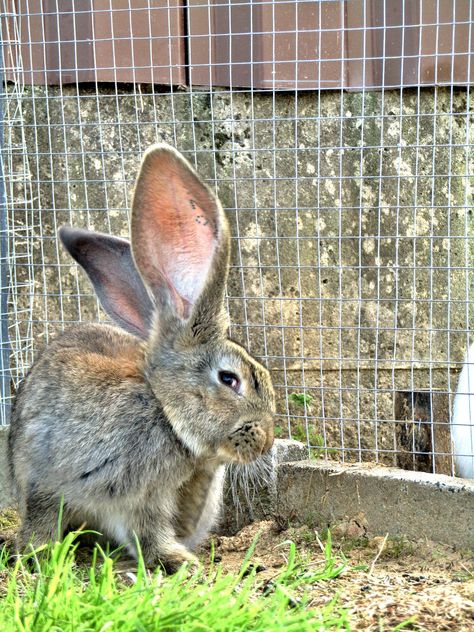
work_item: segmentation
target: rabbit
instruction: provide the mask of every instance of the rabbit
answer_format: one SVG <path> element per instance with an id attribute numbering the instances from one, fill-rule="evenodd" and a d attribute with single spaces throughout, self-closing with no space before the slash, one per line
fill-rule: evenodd
<path id="1" fill-rule="evenodd" d="M 459 377 L 457 391 L 454 400 L 453 412 L 451 422 L 451 437 L 453 445 L 453 449 L 456 473 L 459 477 L 474 479 L 474 344 L 472 344 L 469 349 Z"/>
<path id="2" fill-rule="evenodd" d="M 20 385 L 13 406 L 9 438 L 9 467 L 22 521 L 18 536 L 18 547 L 37 546 L 84 524 L 124 547 L 136 558 L 140 550 L 146 565 L 173 572 L 184 563 L 198 564 L 194 551 L 216 522 L 221 506 L 225 464 L 253 462 L 272 448 L 274 432 L 275 396 L 269 372 L 228 336 L 228 318 L 225 308 L 225 290 L 229 267 L 230 237 L 227 221 L 218 200 L 180 153 L 166 144 L 157 144 L 146 150 L 134 190 L 131 223 L 131 246 L 126 240 L 63 226 L 59 234 L 64 246 L 86 271 L 103 306 L 116 324 L 82 324 L 65 331 L 38 357 Z"/>

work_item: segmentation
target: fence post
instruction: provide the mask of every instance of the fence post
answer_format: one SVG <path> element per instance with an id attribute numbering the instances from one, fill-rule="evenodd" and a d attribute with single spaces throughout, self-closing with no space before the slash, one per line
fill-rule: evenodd
<path id="1" fill-rule="evenodd" d="M 5 95 L 4 76 L 4 61 L 2 32 L 0 28 L 0 292 L 0 347 L 1 351 L 0 358 L 0 426 L 8 423 L 11 404 L 10 399 L 11 395 L 10 388 L 10 347 L 8 327 L 8 226 L 4 171 L 4 135 L 3 131 Z"/>

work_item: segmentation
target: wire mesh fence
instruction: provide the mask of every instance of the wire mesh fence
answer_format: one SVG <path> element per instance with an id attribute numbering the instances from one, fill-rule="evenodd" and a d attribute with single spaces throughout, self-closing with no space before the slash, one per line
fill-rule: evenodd
<path id="1" fill-rule="evenodd" d="M 456 0 L 447 15 L 444 2 L 421 2 L 416 15 L 410 2 L 389 3 L 339 2 L 179 3 L 144 1 L 7 2 L 1 1 L 5 68 L 2 159 L 6 199 L 2 225 L 2 309 L 2 381 L 12 387 L 2 400 L 1 423 L 6 424 L 12 394 L 36 352 L 67 324 L 104 318 L 88 282 L 57 244 L 57 228 L 64 223 L 127 236 L 131 193 L 141 154 L 152 142 L 166 141 L 178 148 L 217 191 L 232 225 L 233 255 L 227 296 L 233 334 L 271 369 L 278 396 L 277 433 L 306 441 L 313 457 L 378 462 L 447 473 L 454 471 L 448 420 L 472 325 L 472 238 L 473 108 L 470 82 L 472 3 Z"/>

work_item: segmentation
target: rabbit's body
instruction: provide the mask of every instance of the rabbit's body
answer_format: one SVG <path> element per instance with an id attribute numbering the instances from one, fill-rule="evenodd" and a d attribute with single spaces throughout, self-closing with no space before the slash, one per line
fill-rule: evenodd
<path id="1" fill-rule="evenodd" d="M 225 462 L 250 462 L 272 447 L 275 398 L 268 371 L 228 338 L 224 299 L 229 257 L 229 233 L 220 204 L 176 150 L 164 145 L 154 147 L 146 154 L 136 188 L 132 218 L 132 253 L 128 241 L 75 229 L 62 229 L 60 235 L 67 249 L 86 270 L 104 307 L 121 328 L 95 324 L 79 326 L 61 335 L 39 356 L 19 389 L 12 413 L 9 447 L 11 475 L 18 497 L 22 521 L 19 545 L 44 543 L 57 534 L 59 509 L 63 503 L 61 529 L 87 524 L 137 554 L 135 543 L 137 538 L 147 566 L 161 563 L 170 570 L 195 557 L 191 552 L 213 526 L 220 507 Z"/>
<path id="2" fill-rule="evenodd" d="M 56 340 L 32 367 L 18 394 L 12 416 L 11 447 L 11 467 L 14 484 L 26 505 L 22 509 L 33 523 L 37 542 L 42 542 L 53 536 L 57 528 L 57 509 L 63 497 L 63 526 L 78 527 L 85 523 L 120 543 L 133 543 L 135 533 L 139 538 L 146 561 L 153 562 L 153 546 L 149 552 L 145 544 L 147 513 L 165 517 L 174 526 L 178 538 L 193 548 L 204 537 L 215 521 L 222 489 L 222 461 L 210 455 L 196 457 L 177 437 L 144 376 L 144 349 L 137 338 L 108 325 L 86 325 L 66 332 Z M 29 522 L 23 527 L 25 545 L 32 533 Z M 151 523 L 152 530 L 160 531 L 159 525 Z M 34 382 L 35 388 L 30 390 L 28 382 Z M 37 499 L 47 498 L 45 504 Z"/>

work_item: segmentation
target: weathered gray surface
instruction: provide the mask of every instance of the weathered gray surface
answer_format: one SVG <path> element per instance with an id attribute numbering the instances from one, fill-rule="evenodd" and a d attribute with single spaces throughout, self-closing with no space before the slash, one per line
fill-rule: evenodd
<path id="1" fill-rule="evenodd" d="M 352 518 L 363 521 L 369 533 L 379 535 L 405 536 L 416 539 L 423 537 L 462 548 L 474 548 L 474 481 L 454 480 L 447 476 L 412 472 L 391 468 L 358 465 L 346 466 L 330 463 L 305 461 L 297 463 L 283 464 L 278 467 L 277 482 L 278 497 L 277 504 L 279 515 L 287 519 L 324 527 Z"/>
<path id="2" fill-rule="evenodd" d="M 0 509 L 11 505 L 13 501 L 10 491 L 10 485 L 8 473 L 7 458 L 7 444 L 8 430 L 5 428 L 0 428 Z"/>
<path id="3" fill-rule="evenodd" d="M 406 90 L 359 94 L 335 92 L 282 94 L 215 91 L 211 94 L 181 90 L 153 95 L 145 85 L 140 94 L 126 93 L 126 87 L 102 86 L 99 98 L 91 87 L 25 88 L 22 109 L 24 125 L 14 128 L 17 147 L 26 146 L 27 162 L 19 152 L 12 223 L 17 257 L 15 300 L 19 314 L 18 336 L 23 338 L 14 360 L 28 364 L 32 348 L 41 346 L 64 322 L 97 318 L 99 312 L 86 279 L 78 274 L 55 240 L 57 225 L 68 223 L 126 235 L 133 183 L 142 151 L 152 142 L 165 140 L 187 153 L 205 178 L 215 183 L 236 235 L 229 286 L 233 336 L 267 359 L 277 385 L 279 413 L 290 416 L 292 427 L 309 422 L 309 439 L 316 445 L 322 437 L 330 448 L 346 448 L 345 458 L 394 462 L 395 433 L 393 423 L 393 392 L 399 390 L 437 389 L 452 392 L 466 348 L 466 289 L 474 297 L 466 234 L 472 235 L 472 187 L 474 126 L 466 89 Z M 310 411 L 299 409 L 287 401 L 288 393 L 306 387 L 316 397 Z M 32 260 L 37 269 L 23 264 Z M 32 314 L 28 312 L 33 291 Z"/>

